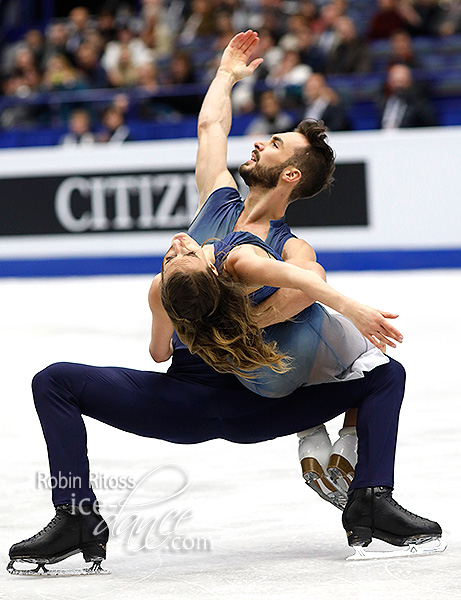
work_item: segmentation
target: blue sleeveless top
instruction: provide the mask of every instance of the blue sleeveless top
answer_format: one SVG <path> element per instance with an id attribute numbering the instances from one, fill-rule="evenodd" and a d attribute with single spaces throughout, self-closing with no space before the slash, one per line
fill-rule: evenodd
<path id="1" fill-rule="evenodd" d="M 212 238 L 222 239 L 234 230 L 237 221 L 244 208 L 244 200 L 237 189 L 230 187 L 223 187 L 212 192 L 188 228 L 188 233 L 197 243 L 202 244 Z M 288 239 L 295 237 L 286 223 L 284 218 L 276 220 L 271 220 L 268 234 L 264 243 L 258 236 L 252 236 L 264 245 L 264 248 L 277 253 L 280 260 L 284 245 Z M 173 337 L 173 350 L 187 350 L 186 346 L 180 341 L 175 331 Z M 262 302 L 262 299 L 257 301 L 250 296 L 251 300 L 256 303 Z"/>
<path id="2" fill-rule="evenodd" d="M 216 190 L 210 195 L 189 227 L 188 234 L 201 244 L 210 238 L 222 239 L 228 234 L 233 231 L 240 215 L 244 208 L 244 200 L 240 195 L 239 191 L 230 187 L 224 187 Z M 266 245 L 281 255 L 285 244 L 288 239 L 295 237 L 286 223 L 284 218 L 276 220 L 271 220 L 268 234 L 265 241 Z"/>
<path id="3" fill-rule="evenodd" d="M 258 237 L 251 233 L 243 231 L 244 232 L 232 232 L 227 235 L 221 240 L 213 242 L 214 246 L 215 260 L 215 266 L 220 273 L 229 252 L 236 246 L 247 244 L 255 245 L 262 248 L 276 259 L 282 261 L 282 257 L 262 240 Z M 262 286 L 248 295 L 250 302 L 254 305 L 259 304 L 273 294 L 278 288 L 270 286 Z"/>

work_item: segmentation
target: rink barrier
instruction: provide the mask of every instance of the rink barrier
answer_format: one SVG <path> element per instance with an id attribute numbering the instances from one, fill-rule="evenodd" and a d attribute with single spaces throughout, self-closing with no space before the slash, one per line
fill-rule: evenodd
<path id="1" fill-rule="evenodd" d="M 0 277 L 7 278 L 92 276 L 111 275 L 155 274 L 159 272 L 162 260 L 162 256 L 138 256 L 118 257 L 100 257 L 8 260 L 0 261 Z M 319 263 L 323 265 L 327 272 L 338 271 L 384 271 L 430 269 L 444 269 L 461 268 L 461 249 L 402 250 L 382 251 L 331 252 L 325 251 L 319 252 L 317 256 Z"/>

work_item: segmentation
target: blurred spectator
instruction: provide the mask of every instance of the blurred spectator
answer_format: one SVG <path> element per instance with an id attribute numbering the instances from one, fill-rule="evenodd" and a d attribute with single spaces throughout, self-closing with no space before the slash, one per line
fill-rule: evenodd
<path id="1" fill-rule="evenodd" d="M 380 125 L 382 129 L 388 129 L 432 126 L 436 125 L 436 120 L 434 110 L 427 94 L 422 88 L 414 82 L 410 68 L 405 65 L 396 64 L 391 67 L 388 72 L 384 93 L 380 103 L 381 112 Z"/>
<path id="2" fill-rule="evenodd" d="M 284 54 L 280 63 L 271 69 L 266 81 L 270 86 L 284 87 L 301 85 L 308 79 L 312 72 L 312 70 L 308 65 L 302 64 L 299 52 L 294 50 L 287 50 Z"/>
<path id="3" fill-rule="evenodd" d="M 268 3 L 261 2 L 261 10 L 258 18 L 261 22 L 257 27 L 258 31 L 261 28 L 268 30 L 274 38 L 277 45 L 286 30 L 284 23 L 284 16 L 281 11 L 281 2 L 276 2 L 272 5 Z"/>
<path id="4" fill-rule="evenodd" d="M 187 3 L 183 0 L 141 0 L 141 9 L 140 16 L 143 22 L 148 22 L 153 15 L 157 18 L 159 22 L 166 26 L 171 33 L 175 36 L 181 31 L 184 24 L 184 13 L 186 9 L 186 5 L 190 5 L 190 0 Z"/>
<path id="5" fill-rule="evenodd" d="M 19 47 L 16 53 L 13 69 L 13 74 L 20 76 L 24 76 L 24 74 L 31 70 L 35 70 L 38 68 L 36 60 L 34 55 L 30 49 L 26 47 Z"/>
<path id="6" fill-rule="evenodd" d="M 325 68 L 325 62 L 326 58 L 324 53 L 317 45 L 314 36 L 309 28 L 307 28 L 298 33 L 298 50 L 303 64 L 307 64 L 311 68 L 313 72 L 324 72 Z"/>
<path id="7" fill-rule="evenodd" d="M 190 56 L 187 52 L 179 50 L 173 54 L 170 65 L 168 76 L 167 83 L 171 85 L 182 85 L 193 84 L 197 82 L 196 75 Z M 202 101 L 202 97 L 197 95 L 187 94 L 188 95 L 173 96 L 169 98 L 168 103 L 174 111 L 183 115 L 198 115 Z"/>
<path id="8" fill-rule="evenodd" d="M 133 32 L 128 25 L 122 25 L 118 31 L 116 41 L 109 42 L 106 46 L 104 53 L 101 59 L 101 64 L 108 74 L 119 67 L 120 56 L 122 52 L 122 48 L 128 48 L 130 59 L 135 67 L 151 62 L 153 57 L 152 53 L 141 39 L 135 37 Z M 122 62 L 126 61 L 128 53 L 124 51 L 124 57 Z"/>
<path id="9" fill-rule="evenodd" d="M 334 2 L 330 2 L 322 6 L 319 19 L 314 22 L 312 26 L 314 34 L 318 35 L 318 40 L 317 44 L 319 48 L 325 55 L 328 54 L 335 44 L 337 37 L 335 26 L 337 19 L 341 16 L 340 12 L 340 8 L 338 4 Z"/>
<path id="10" fill-rule="evenodd" d="M 62 137 L 60 141 L 60 144 L 68 146 L 75 145 L 85 145 L 94 144 L 96 140 L 95 137 L 91 131 L 90 117 L 87 111 L 81 109 L 77 109 L 71 114 L 69 122 L 69 132 Z"/>
<path id="11" fill-rule="evenodd" d="M 8 106 L 0 112 L 0 127 L 3 129 L 10 129 L 16 127 L 27 126 L 31 124 L 31 116 L 29 106 L 19 104 L 14 106 Z M 17 96 L 22 97 L 21 88 L 23 84 L 23 79 L 18 75 L 12 75 L 4 80 L 2 83 L 2 92 L 4 96 L 11 97 Z"/>
<path id="12" fill-rule="evenodd" d="M 444 11 L 441 15 L 437 30 L 438 33 L 443 36 L 449 36 L 461 33 L 461 0 L 448 0 L 444 7 Z"/>
<path id="13" fill-rule="evenodd" d="M 99 31 L 99 30 L 93 27 L 90 27 L 85 30 L 84 40 L 83 43 L 90 44 L 94 49 L 97 54 L 99 62 L 105 48 L 105 42 L 104 38 Z"/>
<path id="14" fill-rule="evenodd" d="M 406 12 L 406 6 L 402 4 L 401 0 L 378 0 L 378 9 L 372 18 L 368 33 L 369 40 L 388 39 L 394 31 L 405 29 L 409 26 L 409 21 L 408 12 Z"/>
<path id="15" fill-rule="evenodd" d="M 48 59 L 45 72 L 43 78 L 43 88 L 48 91 L 57 91 L 85 89 L 86 85 L 76 69 L 72 66 L 67 58 L 63 55 L 54 55 Z M 78 102 L 64 102 L 59 105 L 53 104 L 53 110 L 57 111 L 54 116 L 61 122 L 68 122 L 71 112 L 82 105 Z"/>
<path id="16" fill-rule="evenodd" d="M 1 111 L 0 116 L 0 128 L 9 129 L 16 127 L 30 127 L 39 123 L 44 123 L 49 119 L 48 109 L 47 105 L 20 104 L 12 106 L 8 106 Z M 41 80 L 41 74 L 35 66 L 32 66 L 23 72 L 18 71 L 4 80 L 2 87 L 2 91 L 5 96 L 23 98 L 27 98 L 30 94 L 40 90 Z"/>
<path id="17" fill-rule="evenodd" d="M 191 13 L 188 17 L 179 36 L 180 43 L 189 44 L 197 38 L 206 38 L 217 34 L 216 11 L 214 3 L 210 0 L 193 0 L 191 9 Z"/>
<path id="18" fill-rule="evenodd" d="M 24 38 L 26 46 L 32 53 L 34 57 L 36 66 L 37 65 L 40 69 L 43 63 L 45 49 L 45 39 L 41 31 L 37 29 L 33 29 L 26 32 Z"/>
<path id="19" fill-rule="evenodd" d="M 309 30 L 309 20 L 302 14 L 298 13 L 289 17 L 287 25 L 288 25 L 288 31 L 281 38 L 278 45 L 284 50 L 299 50 L 299 37 L 304 31 Z"/>
<path id="20" fill-rule="evenodd" d="M 156 119 L 159 115 L 157 108 L 158 99 L 154 97 L 160 88 L 160 84 L 158 80 L 158 70 L 155 63 L 152 62 L 141 65 L 138 69 L 138 81 L 139 89 L 149 94 L 148 97 L 140 99 L 137 110 L 140 118 L 144 120 L 151 120 Z"/>
<path id="21" fill-rule="evenodd" d="M 107 74 L 110 84 L 114 87 L 134 87 L 138 82 L 138 67 L 135 63 L 130 46 L 128 44 L 120 45 L 120 51 L 118 56 L 118 60 L 115 66 L 109 70 Z"/>
<path id="22" fill-rule="evenodd" d="M 282 59 L 284 53 L 280 47 L 275 45 L 275 38 L 270 30 L 262 28 L 259 33 L 260 41 L 254 52 L 249 58 L 249 62 L 259 57 L 263 57 L 264 61 L 252 75 L 239 82 L 234 87 L 231 95 L 233 110 L 237 113 L 247 113 L 255 111 L 255 101 L 254 88 L 257 82 L 264 81 L 271 70 L 278 66 Z"/>
<path id="23" fill-rule="evenodd" d="M 323 120 L 328 129 L 332 131 L 342 131 L 351 129 L 351 124 L 345 109 L 336 92 L 331 88 L 327 86 L 325 78 L 323 74 L 313 73 L 306 82 L 303 89 L 306 105 L 302 117 L 304 119 L 308 119 Z"/>
<path id="24" fill-rule="evenodd" d="M 103 126 L 103 130 L 97 139 L 100 142 L 115 144 L 120 144 L 124 142 L 129 141 L 130 133 L 129 127 L 126 125 L 124 113 L 121 109 L 111 105 L 104 113 L 102 121 Z"/>
<path id="25" fill-rule="evenodd" d="M 167 83 L 171 85 L 177 85 L 192 84 L 197 82 L 195 71 L 191 59 L 190 54 L 185 51 L 177 50 L 173 55 L 171 59 Z"/>
<path id="26" fill-rule="evenodd" d="M 299 9 L 300 14 L 304 16 L 307 21 L 309 27 L 312 28 L 313 24 L 317 18 L 318 14 L 317 5 L 311 0 L 301 0 L 301 3 Z"/>
<path id="27" fill-rule="evenodd" d="M 143 0 L 142 17 L 143 26 L 142 24 L 141 38 L 145 45 L 152 51 L 154 58 L 166 56 L 172 52 L 174 39 L 173 33 L 167 22 L 162 0 Z"/>
<path id="28" fill-rule="evenodd" d="M 66 26 L 61 21 L 50 25 L 49 30 L 46 36 L 46 41 L 43 62 L 43 66 L 45 66 L 50 58 L 56 54 L 64 56 L 69 60 L 73 59 L 72 53 L 67 49 L 68 33 Z"/>
<path id="29" fill-rule="evenodd" d="M 370 71 L 371 63 L 370 55 L 366 46 L 363 41 L 359 38 L 354 22 L 348 16 L 340 16 L 335 23 L 335 28 L 337 36 L 334 45 L 327 56 L 326 65 L 326 72 L 336 74 L 362 73 Z"/>
<path id="30" fill-rule="evenodd" d="M 259 74 L 262 70 L 264 72 L 263 79 L 281 60 L 283 55 L 283 51 L 280 47 L 276 45 L 276 40 L 272 32 L 267 29 L 263 28 L 259 30 L 259 43 L 254 53 L 250 57 L 250 61 L 258 57 L 263 57 L 264 61 L 255 72 Z"/>
<path id="31" fill-rule="evenodd" d="M 116 40 L 117 32 L 115 14 L 111 9 L 103 8 L 98 12 L 97 17 L 97 28 L 100 33 L 102 37 L 104 46 L 108 43 Z"/>
<path id="32" fill-rule="evenodd" d="M 396 31 L 392 34 L 390 39 L 391 43 L 391 55 L 388 62 L 388 67 L 389 67 L 395 64 L 404 64 L 411 68 L 414 68 L 418 66 L 418 62 L 415 55 L 413 47 L 412 39 L 408 32 L 401 30 L 400 31 Z"/>
<path id="33" fill-rule="evenodd" d="M 100 64 L 98 54 L 96 49 L 90 42 L 83 42 L 78 49 L 76 56 L 76 60 L 77 66 L 88 87 L 91 88 L 104 88 L 108 86 L 108 79 L 105 71 Z"/>
<path id="34" fill-rule="evenodd" d="M 75 54 L 81 44 L 84 40 L 85 32 L 90 24 L 90 14 L 88 8 L 81 6 L 77 6 L 70 11 L 69 18 L 69 35 L 67 43 L 67 49 L 71 54 Z"/>
<path id="35" fill-rule="evenodd" d="M 249 20 L 250 16 L 248 3 L 243 0 L 220 0 L 220 10 L 227 11 L 231 15 L 232 23 L 232 27 L 234 31 L 245 31 L 250 25 Z"/>
<path id="36" fill-rule="evenodd" d="M 442 9 L 438 0 L 415 0 L 412 7 L 415 13 L 415 16 L 411 23 L 410 32 L 413 35 L 431 36 L 436 34 L 442 17 Z"/>
<path id="37" fill-rule="evenodd" d="M 270 136 L 279 132 L 285 132 L 293 129 L 294 125 L 293 120 L 288 113 L 283 111 L 279 100 L 272 90 L 268 90 L 261 95 L 260 100 L 260 105 L 259 109 L 260 113 L 250 124 L 245 133 L 249 135 L 257 135 Z"/>
<path id="38" fill-rule="evenodd" d="M 158 78 L 158 70 L 156 65 L 152 60 L 152 62 L 144 64 L 138 67 L 137 75 L 139 87 L 145 91 L 153 94 L 157 92 L 160 88 L 160 84 Z"/>
<path id="39" fill-rule="evenodd" d="M 176 120 L 180 118 L 179 113 L 175 112 L 170 104 L 170 98 L 166 99 L 156 96 L 161 87 L 158 77 L 158 70 L 154 62 L 142 65 L 138 69 L 139 89 L 148 93 L 148 96 L 140 99 L 137 105 L 137 110 L 139 117 L 143 120 Z M 179 101 L 183 100 L 188 101 L 190 97 L 187 96 L 183 97 L 177 97 Z"/>
<path id="40" fill-rule="evenodd" d="M 44 87 L 54 91 L 67 89 L 82 89 L 86 87 L 83 81 L 79 76 L 78 72 L 71 64 L 65 55 L 60 55 L 56 54 L 48 59 L 43 79 L 43 83 Z"/>
<path id="41" fill-rule="evenodd" d="M 233 25 L 232 14 L 227 11 L 221 10 L 217 12 L 216 21 L 217 38 L 214 45 L 214 49 L 221 54 L 234 36 L 237 32 L 235 30 Z"/>

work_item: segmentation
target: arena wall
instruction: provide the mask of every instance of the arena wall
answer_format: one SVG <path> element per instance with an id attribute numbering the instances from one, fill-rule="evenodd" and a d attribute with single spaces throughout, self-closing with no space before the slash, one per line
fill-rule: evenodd
<path id="1" fill-rule="evenodd" d="M 186 229 L 196 210 L 197 200 L 194 178 L 196 140 L 136 142 L 118 146 L 101 145 L 85 148 L 62 147 L 4 150 L 0 152 L 0 276 L 16 277 L 156 272 L 173 232 Z M 337 154 L 337 180 L 331 192 L 310 200 L 299 201 L 290 207 L 287 220 L 296 234 L 311 242 L 327 270 L 442 268 L 461 267 L 461 204 L 458 198 L 461 187 L 461 127 L 434 129 L 332 133 L 329 139 Z M 253 140 L 245 137 L 229 139 L 228 164 L 233 171 L 250 156 Z"/>

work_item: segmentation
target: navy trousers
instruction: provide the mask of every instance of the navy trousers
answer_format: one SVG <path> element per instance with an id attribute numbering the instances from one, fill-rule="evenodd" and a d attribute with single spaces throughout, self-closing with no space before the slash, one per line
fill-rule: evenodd
<path id="1" fill-rule="evenodd" d="M 351 489 L 378 485 L 393 486 L 394 460 L 399 412 L 404 393 L 405 375 L 403 367 L 394 360 L 367 373 L 364 378 L 352 381 L 304 387 L 283 398 L 265 398 L 248 391 L 232 375 L 221 375 L 185 351 L 176 351 L 168 373 L 147 372 L 115 367 L 98 367 L 68 363 L 55 363 L 36 375 L 32 385 L 35 404 L 47 444 L 51 475 L 59 480 L 60 475 L 81 484 L 53 488 L 54 505 L 75 501 L 95 501 L 95 495 L 89 483 L 86 431 L 82 414 L 115 427 L 139 435 L 184 444 L 190 444 L 220 438 L 239 443 L 255 443 L 291 434 L 321 424 L 352 408 L 358 408 L 358 463 Z"/>

